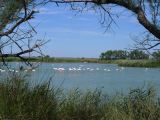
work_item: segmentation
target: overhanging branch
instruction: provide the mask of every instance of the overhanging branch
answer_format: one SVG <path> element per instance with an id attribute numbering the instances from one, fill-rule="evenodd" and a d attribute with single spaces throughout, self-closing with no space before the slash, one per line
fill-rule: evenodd
<path id="1" fill-rule="evenodd" d="M 0 36 L 6 36 L 12 33 L 13 33 L 13 32 L 18 26 L 32 18 L 33 18 L 33 13 L 34 15 L 35 11 L 32 11 L 29 15 L 25 17 L 20 20 L 12 27 L 7 31 L 6 32 L 2 32 L 1 31 Z"/>

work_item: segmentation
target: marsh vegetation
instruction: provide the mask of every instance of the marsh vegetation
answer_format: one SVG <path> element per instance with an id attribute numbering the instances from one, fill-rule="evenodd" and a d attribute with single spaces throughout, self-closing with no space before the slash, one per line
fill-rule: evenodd
<path id="1" fill-rule="evenodd" d="M 61 88 L 51 87 L 50 86 L 49 82 L 44 83 L 40 85 L 30 86 L 29 82 L 23 78 L 17 76 L 13 77 L 4 81 L 1 79 L 0 88 L 0 119 L 29 120 L 107 120 L 105 119 L 114 120 L 156 120 L 160 118 L 160 103 L 159 99 L 156 94 L 154 87 L 149 87 L 145 89 L 141 88 L 134 89 L 129 91 L 127 95 L 123 95 L 122 93 L 118 93 L 114 95 L 110 96 L 106 94 L 102 94 L 101 90 L 90 91 L 83 93 L 79 89 L 71 90 L 66 93 Z"/>

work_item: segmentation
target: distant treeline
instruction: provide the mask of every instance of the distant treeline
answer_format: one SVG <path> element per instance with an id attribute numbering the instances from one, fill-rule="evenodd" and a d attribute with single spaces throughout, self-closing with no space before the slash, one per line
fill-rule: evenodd
<path id="1" fill-rule="evenodd" d="M 136 60 L 147 59 L 152 58 L 156 60 L 160 60 L 160 51 L 153 52 L 153 53 L 149 55 L 150 54 L 145 53 L 144 51 L 138 50 L 129 51 L 123 50 L 108 50 L 108 51 L 101 53 L 100 58 L 102 60 L 114 60 L 125 59 Z"/>

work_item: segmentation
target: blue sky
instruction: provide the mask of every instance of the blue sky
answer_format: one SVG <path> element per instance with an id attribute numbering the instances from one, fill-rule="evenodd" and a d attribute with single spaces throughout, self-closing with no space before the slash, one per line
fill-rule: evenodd
<path id="1" fill-rule="evenodd" d="M 134 36 L 139 35 L 144 31 L 144 29 L 138 22 L 135 18 L 135 16 L 129 12 L 126 12 L 126 10 L 117 7 L 113 9 L 113 13 L 119 13 L 119 18 L 115 18 L 115 20 L 118 26 L 117 26 L 113 24 L 111 30 L 105 32 L 106 28 L 101 25 L 99 21 L 100 19 L 100 15 L 96 13 L 92 10 L 85 11 L 81 13 L 79 13 L 76 11 L 70 10 L 69 6 L 60 5 L 58 8 L 56 5 L 52 4 L 52 5 L 43 6 L 39 8 L 39 12 L 31 22 L 33 26 L 36 26 L 37 34 L 37 38 L 42 38 L 45 36 L 47 37 L 45 38 L 50 40 L 43 48 L 44 53 L 55 57 L 83 57 L 94 58 L 99 57 L 100 53 L 105 51 L 108 50 L 113 49 L 113 50 L 130 48 L 132 47 L 134 42 L 131 38 Z"/>

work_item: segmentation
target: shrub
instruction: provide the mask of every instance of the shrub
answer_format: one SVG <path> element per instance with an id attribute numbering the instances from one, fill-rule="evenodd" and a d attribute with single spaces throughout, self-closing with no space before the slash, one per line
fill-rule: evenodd
<path id="1" fill-rule="evenodd" d="M 136 89 L 129 91 L 128 95 L 118 94 L 110 96 L 108 95 L 104 95 L 101 91 L 97 89 L 94 91 L 81 92 L 79 89 L 73 90 L 66 92 L 61 91 L 59 88 L 51 88 L 49 82 L 34 86 L 30 86 L 28 81 L 19 77 L 15 76 L 8 80 L 2 81 L 0 84 L 0 119 L 24 120 L 156 120 L 160 118 L 160 101 L 157 97 L 155 91 L 153 87 L 149 87 L 148 89 Z"/>

